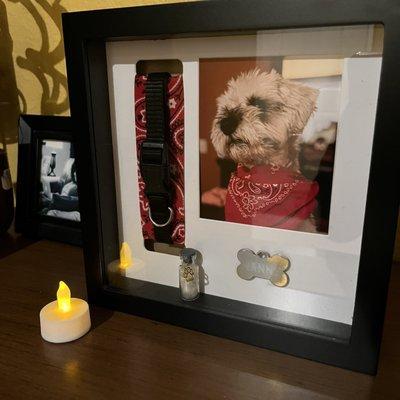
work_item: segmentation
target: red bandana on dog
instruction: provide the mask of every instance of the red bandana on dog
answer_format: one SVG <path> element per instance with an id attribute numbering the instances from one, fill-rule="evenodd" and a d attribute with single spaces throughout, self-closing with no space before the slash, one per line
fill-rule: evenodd
<path id="1" fill-rule="evenodd" d="M 317 206 L 316 196 L 319 190 L 318 183 L 309 181 L 301 175 L 286 168 L 279 168 L 271 166 L 255 166 L 250 170 L 240 165 L 232 175 L 229 183 L 225 209 L 225 221 L 294 230 L 298 229 L 303 222 L 308 219 Z"/>

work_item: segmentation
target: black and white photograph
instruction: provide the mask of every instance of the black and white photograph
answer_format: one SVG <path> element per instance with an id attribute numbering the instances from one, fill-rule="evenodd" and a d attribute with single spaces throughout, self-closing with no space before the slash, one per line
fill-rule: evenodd
<path id="1" fill-rule="evenodd" d="M 41 141 L 41 163 L 40 176 L 39 211 L 40 215 L 74 221 L 80 221 L 77 179 L 74 147 L 72 143 L 66 141 L 46 140 Z"/>
<path id="2" fill-rule="evenodd" d="M 19 127 L 19 136 L 18 177 L 16 203 L 16 230 L 24 235 L 35 239 L 44 238 L 77 245 L 81 245 L 81 213 L 78 192 L 78 181 L 79 171 L 76 160 L 76 149 L 72 132 L 70 117 L 33 115 L 24 114 L 20 116 Z"/>

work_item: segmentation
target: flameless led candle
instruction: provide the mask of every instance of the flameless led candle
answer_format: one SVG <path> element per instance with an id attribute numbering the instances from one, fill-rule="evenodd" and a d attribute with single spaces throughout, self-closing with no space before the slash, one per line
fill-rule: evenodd
<path id="1" fill-rule="evenodd" d="M 71 298 L 71 293 L 69 287 L 62 281 L 60 281 L 57 293 L 57 299 L 43 307 L 40 312 L 40 325 L 42 338 L 53 343 L 63 343 L 75 340 L 86 334 L 90 330 L 91 324 L 89 309 L 87 302 L 81 299 L 75 298 Z"/>
<path id="2" fill-rule="evenodd" d="M 127 242 L 123 242 L 121 246 L 120 253 L 120 267 L 124 269 L 128 268 L 133 265 L 132 261 L 132 257 L 130 248 Z"/>
<path id="3" fill-rule="evenodd" d="M 132 268 L 133 270 L 137 271 L 143 268 L 145 263 L 141 260 L 137 258 L 133 258 L 131 252 L 130 248 L 127 242 L 123 242 L 121 246 L 120 253 L 119 267 L 123 275 L 126 275 L 127 271 Z"/>

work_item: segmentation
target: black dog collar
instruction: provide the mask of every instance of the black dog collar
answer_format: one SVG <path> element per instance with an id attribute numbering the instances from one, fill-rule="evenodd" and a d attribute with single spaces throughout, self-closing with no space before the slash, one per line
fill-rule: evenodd
<path id="1" fill-rule="evenodd" d="M 147 136 L 141 146 L 141 152 L 140 167 L 142 176 L 145 183 L 145 193 L 149 202 L 149 217 L 153 225 L 156 242 L 172 243 L 171 232 L 171 222 L 173 218 L 172 199 L 172 186 L 170 181 L 168 147 L 169 129 L 169 109 L 167 92 L 170 73 L 152 73 L 148 75 L 145 92 Z"/>

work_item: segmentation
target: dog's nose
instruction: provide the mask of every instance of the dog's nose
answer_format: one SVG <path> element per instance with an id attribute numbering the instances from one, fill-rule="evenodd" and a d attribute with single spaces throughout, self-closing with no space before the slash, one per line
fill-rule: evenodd
<path id="1" fill-rule="evenodd" d="M 228 136 L 233 134 L 236 130 L 240 123 L 243 115 L 240 109 L 235 108 L 227 111 L 225 116 L 221 119 L 219 123 L 221 131 L 226 135 Z"/>

